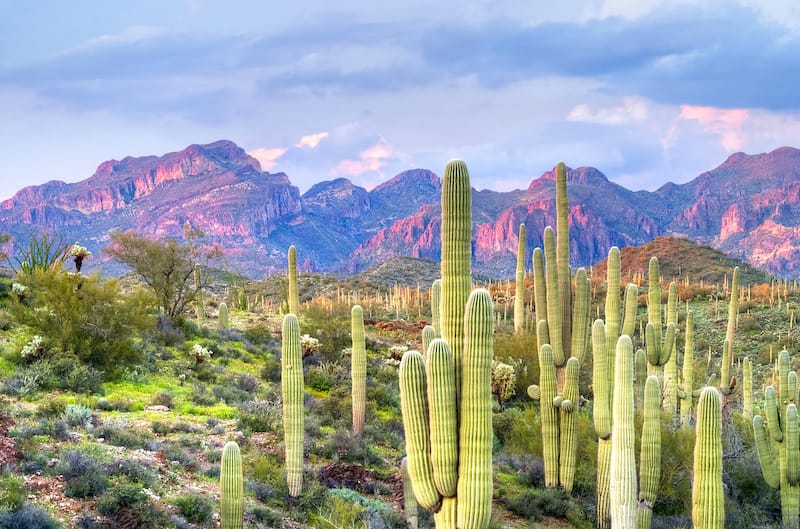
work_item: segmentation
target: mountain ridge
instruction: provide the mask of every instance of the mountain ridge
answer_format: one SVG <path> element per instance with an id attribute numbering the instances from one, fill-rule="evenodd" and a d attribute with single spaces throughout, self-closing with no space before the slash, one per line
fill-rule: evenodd
<path id="1" fill-rule="evenodd" d="M 57 180 L 19 190 L 13 197 L 0 203 L 0 228 L 20 242 L 39 229 L 62 230 L 68 239 L 82 242 L 98 257 L 112 229 L 133 229 L 153 237 L 180 237 L 186 222 L 205 231 L 209 241 L 225 249 L 231 266 L 253 278 L 285 269 L 287 247 L 296 245 L 302 270 L 354 273 L 396 256 L 439 260 L 440 199 L 441 179 L 432 171 L 420 168 L 402 172 L 369 191 L 346 178 L 319 182 L 302 194 L 285 173 L 263 172 L 258 161 L 228 139 L 156 156 L 132 157 L 102 162 L 91 177 L 73 184 Z M 774 273 L 788 275 L 800 269 L 800 150 L 785 146 L 766 153 L 754 154 L 734 153 L 716 167 L 683 184 L 668 183 L 653 192 L 627 190 L 593 167 L 568 169 L 569 213 L 573 266 L 594 264 L 605 258 L 609 247 L 644 244 L 664 234 L 685 237 Z M 555 172 L 549 169 L 531 181 L 527 188 L 506 192 L 473 190 L 474 262 L 475 271 L 496 277 L 513 276 L 519 224 L 527 225 L 527 248 L 540 246 L 544 227 L 555 223 Z M 115 271 L 104 263 L 103 270 Z"/>

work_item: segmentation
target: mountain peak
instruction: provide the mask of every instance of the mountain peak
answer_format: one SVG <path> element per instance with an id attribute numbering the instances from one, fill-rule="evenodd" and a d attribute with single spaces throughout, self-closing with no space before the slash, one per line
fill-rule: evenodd
<path id="1" fill-rule="evenodd" d="M 567 183 L 579 185 L 594 185 L 608 183 L 607 177 L 600 171 L 593 167 L 579 167 L 575 169 L 567 167 Z M 557 167 L 553 167 L 553 169 L 542 174 L 538 179 L 534 179 L 529 186 L 529 190 L 534 188 L 540 181 L 555 181 L 556 175 Z"/>
<path id="2" fill-rule="evenodd" d="M 418 168 L 404 171 L 396 175 L 389 180 L 375 187 L 371 192 L 377 192 L 379 193 L 398 186 L 405 187 L 409 186 L 414 187 L 432 187 L 438 189 L 441 187 L 441 182 L 438 176 L 430 170 Z"/>

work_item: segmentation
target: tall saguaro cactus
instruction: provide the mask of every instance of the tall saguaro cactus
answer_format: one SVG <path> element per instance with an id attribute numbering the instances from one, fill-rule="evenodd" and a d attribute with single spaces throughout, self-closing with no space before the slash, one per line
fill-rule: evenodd
<path id="1" fill-rule="evenodd" d="M 779 392 L 771 385 L 766 388 L 764 410 L 766 414 L 766 425 L 761 415 L 756 415 L 752 418 L 757 451 L 763 477 L 769 486 L 780 491 L 782 518 L 782 527 L 789 529 L 798 529 L 800 525 L 800 450 L 798 432 L 798 417 L 796 405 L 796 385 L 794 392 L 790 391 L 790 380 L 796 380 L 796 373 L 790 370 L 790 359 L 787 350 L 782 350 L 778 356 Z"/>
<path id="2" fill-rule="evenodd" d="M 281 363 L 282 367 L 281 382 L 283 402 L 283 416 L 285 440 L 285 454 L 288 488 L 290 496 L 295 497 L 301 495 L 303 479 L 304 408 L 303 403 L 304 388 L 302 358 L 300 342 L 299 322 L 295 314 L 288 314 L 284 317 L 282 329 L 282 350 Z"/>
<path id="3" fill-rule="evenodd" d="M 464 336 L 464 318 L 466 303 L 472 288 L 471 263 L 472 239 L 472 222 L 471 217 L 472 203 L 471 188 L 468 171 L 465 163 L 460 160 L 452 160 L 446 165 L 442 181 L 441 207 L 442 211 L 441 234 L 441 291 L 440 314 L 441 336 L 448 342 L 453 354 L 455 367 L 456 395 L 460 396 L 461 370 Z"/>
<path id="4" fill-rule="evenodd" d="M 689 425 L 693 416 L 694 382 L 694 317 L 692 311 L 687 311 L 683 365 L 681 391 L 679 394 L 681 415 L 681 423 L 685 426 Z"/>
<path id="5" fill-rule="evenodd" d="M 520 224 L 515 281 L 514 318 L 514 333 L 520 333 L 524 331 L 525 321 L 525 309 L 524 296 L 525 290 L 524 286 L 525 272 L 526 232 L 525 224 Z"/>
<path id="6" fill-rule="evenodd" d="M 366 402 L 366 357 L 363 312 L 361 305 L 354 305 L 351 310 L 351 337 L 352 343 L 351 366 L 352 398 L 352 408 L 353 436 L 361 437 L 364 431 Z"/>
<path id="7" fill-rule="evenodd" d="M 734 338 L 736 325 L 738 316 L 739 284 L 739 269 L 738 266 L 734 268 L 730 294 L 728 318 L 725 341 L 723 345 L 723 354 L 721 372 L 720 389 L 723 395 L 730 395 L 735 388 L 736 381 L 730 372 L 733 370 L 735 359 Z"/>
<path id="8" fill-rule="evenodd" d="M 293 245 L 288 248 L 288 279 L 289 283 L 288 288 L 288 309 L 291 314 L 299 315 L 299 296 L 297 278 L 296 249 Z"/>
<path id="9" fill-rule="evenodd" d="M 631 338 L 623 334 L 617 341 L 613 401 L 613 419 L 611 443 L 610 509 L 611 513 L 611 528 L 616 529 L 636 529 L 637 499 L 637 479 L 636 474 L 633 379 L 633 348 Z"/>
<path id="10" fill-rule="evenodd" d="M 220 520 L 222 529 L 242 529 L 243 525 L 243 477 L 241 456 L 237 442 L 228 442 L 224 447 L 222 455 L 220 470 Z"/>
<path id="11" fill-rule="evenodd" d="M 716 388 L 708 386 L 703 389 L 698 400 L 694 458 L 694 474 L 692 490 L 692 519 L 694 529 L 724 529 L 724 499 L 722 475 L 722 428 L 720 395 Z"/>

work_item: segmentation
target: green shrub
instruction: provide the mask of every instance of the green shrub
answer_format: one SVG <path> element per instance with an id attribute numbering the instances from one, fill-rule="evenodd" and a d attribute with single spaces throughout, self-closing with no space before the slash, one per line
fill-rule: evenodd
<path id="1" fill-rule="evenodd" d="M 40 417 L 51 418 L 60 417 L 65 413 L 67 405 L 64 400 L 55 398 L 57 399 L 46 399 L 37 406 L 36 415 Z"/>
<path id="2" fill-rule="evenodd" d="M 19 510 L 23 505 L 27 497 L 27 492 L 24 485 L 23 480 L 18 477 L 9 475 L 0 475 L 0 511 L 5 510 Z"/>
<path id="3" fill-rule="evenodd" d="M 99 513 L 105 516 L 113 517 L 123 508 L 135 509 L 140 511 L 146 509 L 148 501 L 146 496 L 140 484 L 123 483 L 116 486 L 97 499 L 96 506 Z"/>
<path id="4" fill-rule="evenodd" d="M 76 427 L 90 429 L 93 427 L 93 413 L 91 409 L 85 406 L 77 404 L 68 404 L 61 418 L 71 427 Z"/>
<path id="5" fill-rule="evenodd" d="M 0 510 L 0 529 L 61 529 L 61 524 L 51 518 L 47 512 L 30 504 L 26 504 L 17 510 L 2 512 Z"/>
<path id="6" fill-rule="evenodd" d="M 177 506 L 184 518 L 190 522 L 195 523 L 204 523 L 210 519 L 214 509 L 215 503 L 207 497 L 199 494 L 186 494 L 172 500 L 172 503 Z"/>
<path id="7" fill-rule="evenodd" d="M 279 432 L 282 426 L 282 405 L 280 400 L 255 399 L 239 405 L 237 417 L 239 429 L 254 432 Z"/>
<path id="8" fill-rule="evenodd" d="M 174 404 L 174 400 L 175 396 L 171 393 L 166 391 L 161 391 L 152 396 L 151 404 L 165 406 L 171 409 Z"/>
<path id="9" fill-rule="evenodd" d="M 57 469 L 63 477 L 65 484 L 64 492 L 66 496 L 74 498 L 86 498 L 95 496 L 105 491 L 109 484 L 108 480 L 105 475 L 105 471 L 97 460 L 79 450 L 73 449 L 62 453 Z"/>

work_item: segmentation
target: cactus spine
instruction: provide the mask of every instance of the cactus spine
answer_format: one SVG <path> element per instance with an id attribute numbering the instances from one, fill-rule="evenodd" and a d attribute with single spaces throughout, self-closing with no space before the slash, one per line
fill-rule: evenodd
<path id="1" fill-rule="evenodd" d="M 790 371 L 790 360 L 788 352 L 784 348 L 777 358 L 780 395 L 776 395 L 775 387 L 771 385 L 765 389 L 765 400 L 766 426 L 762 415 L 756 415 L 752 418 L 757 451 L 763 477 L 768 485 L 780 491 L 782 518 L 782 527 L 789 529 L 797 529 L 800 525 L 800 471 L 800 451 L 798 433 L 798 421 L 796 405 L 792 401 L 797 397 L 789 392 L 789 380 L 797 377 L 795 373 Z"/>
<path id="2" fill-rule="evenodd" d="M 514 315 L 514 332 L 518 334 L 524 331 L 525 321 L 524 286 L 525 270 L 524 265 L 525 261 L 526 243 L 526 230 L 524 222 L 519 228 L 519 235 L 515 284 Z"/>
<path id="3" fill-rule="evenodd" d="M 611 440 L 610 503 L 611 523 L 612 529 L 636 529 L 637 495 L 637 483 L 635 453 L 634 403 L 633 388 L 633 351 L 631 338 L 623 334 L 618 340 L 616 350 L 613 402 L 613 420 Z"/>
<path id="4" fill-rule="evenodd" d="M 361 305 L 354 305 L 351 310 L 351 335 L 352 343 L 351 366 L 352 396 L 352 408 L 353 436 L 361 437 L 364 431 L 366 402 L 366 357 L 363 312 Z"/>
<path id="5" fill-rule="evenodd" d="M 299 314 L 299 296 L 297 278 L 296 249 L 294 246 L 290 246 L 288 250 L 288 279 L 289 283 L 288 288 L 288 307 L 289 313 L 297 315 Z"/>
<path id="6" fill-rule="evenodd" d="M 714 387 L 706 387 L 701 391 L 697 407 L 697 418 L 694 455 L 694 474 L 692 492 L 692 519 L 694 529 L 724 529 L 724 500 L 722 476 L 722 449 L 721 404 L 719 392 Z"/>
<path id="7" fill-rule="evenodd" d="M 223 450 L 220 471 L 220 490 L 221 529 L 242 529 L 243 523 L 243 479 L 241 455 L 238 445 L 234 442 L 227 442 Z"/>
<path id="8" fill-rule="evenodd" d="M 637 516 L 637 529 L 650 529 L 652 520 L 652 512 L 655 502 L 660 478 L 661 454 L 660 404 L 661 398 L 660 383 L 657 377 L 649 376 L 645 384 L 645 390 L 641 447 L 639 487 L 640 486 Z"/>
<path id="9" fill-rule="evenodd" d="M 228 308 L 226 302 L 221 302 L 218 308 L 219 313 L 218 315 L 218 319 L 219 329 L 223 330 L 228 328 Z"/>
<path id="10" fill-rule="evenodd" d="M 300 342 L 299 323 L 297 317 L 293 314 L 288 314 L 284 317 L 282 331 L 282 355 L 281 359 L 282 369 L 281 381 L 283 402 L 283 416 L 285 440 L 285 454 L 288 488 L 290 496 L 295 497 L 301 495 L 303 480 L 304 409 L 303 402 L 304 390 L 302 356 Z"/>

